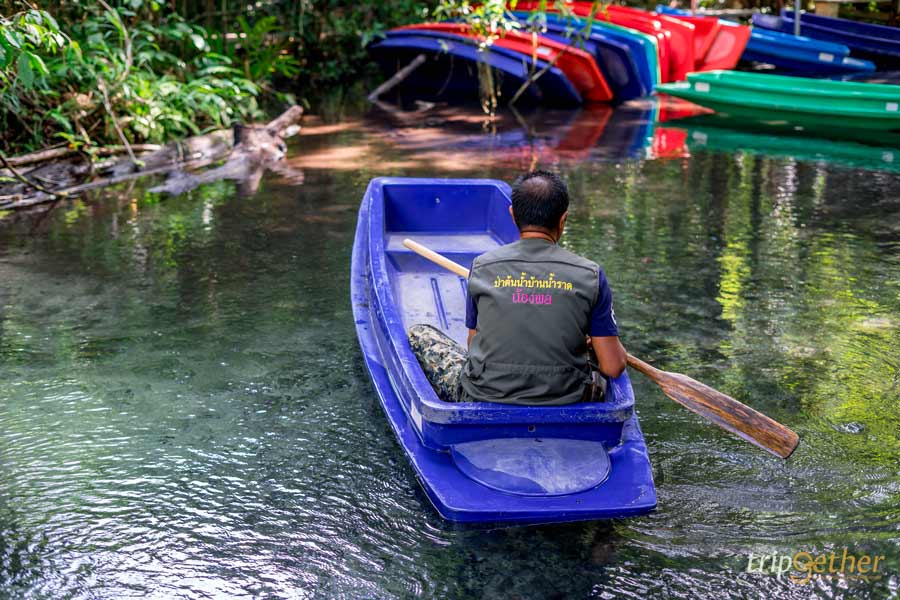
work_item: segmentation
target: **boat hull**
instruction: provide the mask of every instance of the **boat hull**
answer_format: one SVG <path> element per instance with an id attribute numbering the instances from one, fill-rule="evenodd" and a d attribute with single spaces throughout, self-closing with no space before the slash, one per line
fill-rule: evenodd
<path id="1" fill-rule="evenodd" d="M 854 56 L 872 61 L 882 68 L 897 68 L 900 64 L 900 34 L 896 28 L 857 22 L 845 19 L 802 13 L 800 34 L 810 38 L 846 45 Z M 794 11 L 785 10 L 780 16 L 755 14 L 752 19 L 753 25 L 761 28 L 790 33 L 794 30 Z"/>
<path id="2" fill-rule="evenodd" d="M 724 71 L 691 74 L 686 82 L 661 85 L 660 91 L 724 113 L 769 121 L 780 119 L 809 123 L 822 127 L 834 127 L 836 132 L 842 130 L 866 130 L 892 134 L 900 132 L 900 86 L 872 84 Z"/>
<path id="3" fill-rule="evenodd" d="M 665 40 L 665 36 L 658 31 L 653 34 L 649 34 L 641 30 L 627 27 L 600 19 L 595 19 L 591 27 L 591 31 L 606 34 L 627 45 L 637 61 L 641 70 L 642 79 L 649 83 L 649 88 L 653 89 L 658 82 L 665 80 L 668 76 L 668 44 L 661 44 L 659 35 Z M 569 15 L 564 16 L 554 12 L 550 11 L 544 14 L 547 23 L 571 27 L 578 29 L 583 28 L 586 22 L 585 15 L 575 12 L 575 16 Z M 513 13 L 517 18 L 528 17 L 535 11 L 540 9 L 539 3 L 533 2 L 520 2 L 516 4 L 517 11 Z"/>
<path id="4" fill-rule="evenodd" d="M 517 52 L 505 48 L 493 47 L 481 52 L 474 41 L 466 37 L 444 32 L 408 29 L 389 31 L 384 39 L 369 46 L 369 53 L 378 62 L 385 74 L 391 75 L 423 53 L 428 59 L 397 86 L 400 94 L 424 100 L 464 102 L 476 102 L 479 98 L 478 68 L 480 63 L 503 75 L 498 77 L 501 97 L 512 98 L 524 84 L 525 91 L 521 101 L 563 108 L 581 106 L 583 98 L 562 71 L 542 60 L 536 60 L 534 67 L 536 71 L 544 70 L 543 75 L 535 81 L 528 83 L 531 76 L 531 65 Z"/>
<path id="5" fill-rule="evenodd" d="M 545 25 L 546 29 L 545 36 L 558 42 L 568 44 L 574 39 L 578 47 L 582 47 L 593 56 L 595 61 L 612 91 L 615 102 L 622 102 L 651 94 L 654 84 L 649 78 L 649 67 L 645 68 L 646 75 L 642 78 L 641 71 L 637 61 L 645 58 L 642 53 L 635 58 L 628 46 L 611 35 L 605 35 L 599 28 L 593 29 L 590 35 L 586 37 L 582 36 L 572 27 L 549 21 Z M 514 13 L 518 18 L 527 19 L 528 13 Z"/>
<path id="6" fill-rule="evenodd" d="M 495 230 L 478 230 L 479 220 L 498 222 L 497 208 L 508 202 L 508 188 L 500 182 L 485 180 L 428 180 L 380 178 L 371 182 L 361 205 L 352 256 L 351 295 L 358 338 L 373 387 L 401 447 L 435 510 L 447 520 L 469 523 L 515 525 L 612 518 L 643 514 L 655 508 L 656 496 L 647 451 L 633 408 L 634 399 L 627 373 L 610 381 L 608 402 L 552 407 L 532 407 L 477 403 L 446 404 L 437 399 L 409 347 L 405 329 L 413 322 L 431 322 L 458 339 L 464 330 L 460 313 L 465 291 L 457 277 L 440 271 L 395 243 L 395 233 L 430 241 L 450 257 L 468 264 L 478 254 L 505 241 L 511 231 L 506 223 Z M 431 212 L 427 220 L 440 229 L 422 230 L 423 220 L 406 218 L 404 210 Z M 439 218 L 443 212 L 462 216 L 454 222 Z M 396 227 L 413 227 L 412 231 L 392 231 Z M 500 460 L 522 455 L 522 460 Z"/>
<path id="7" fill-rule="evenodd" d="M 705 52 L 696 56 L 696 70 L 705 71 L 725 69 L 733 69 L 738 63 L 751 37 L 750 28 L 737 23 L 709 16 L 691 16 L 689 11 L 658 5 L 655 10 L 660 13 L 686 20 L 696 25 L 705 21 L 714 22 L 716 26 Z"/>
<path id="8" fill-rule="evenodd" d="M 585 100 L 589 102 L 608 102 L 613 99 L 612 92 L 592 56 L 580 48 L 539 35 L 534 36 L 513 30 L 492 40 L 491 46 L 507 49 L 520 54 L 528 60 L 533 58 L 552 63 L 565 74 Z M 468 24 L 452 22 L 430 22 L 403 26 L 394 30 L 404 30 L 437 31 L 459 35 L 481 43 L 483 39 Z"/>
<path id="9" fill-rule="evenodd" d="M 752 31 L 750 40 L 741 58 L 742 60 L 773 65 L 781 71 L 810 76 L 825 76 L 874 72 L 875 66 L 872 62 L 850 57 L 848 47 L 837 44 L 818 42 L 809 38 L 797 37 L 779 32 L 759 29 Z"/>

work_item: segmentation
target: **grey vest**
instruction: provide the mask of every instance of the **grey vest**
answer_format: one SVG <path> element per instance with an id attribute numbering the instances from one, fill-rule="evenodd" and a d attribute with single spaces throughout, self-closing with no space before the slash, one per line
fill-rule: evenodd
<path id="1" fill-rule="evenodd" d="M 467 288 L 477 307 L 477 328 L 461 378 L 463 400 L 532 405 L 562 405 L 580 401 L 591 378 L 586 356 L 586 336 L 589 330 L 590 313 L 597 300 L 599 289 L 599 266 L 548 241 L 533 238 L 519 241 L 481 255 L 474 261 Z"/>

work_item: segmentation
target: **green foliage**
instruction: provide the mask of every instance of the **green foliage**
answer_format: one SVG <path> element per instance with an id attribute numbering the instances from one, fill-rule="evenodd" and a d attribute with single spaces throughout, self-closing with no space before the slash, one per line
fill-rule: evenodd
<path id="1" fill-rule="evenodd" d="M 30 9 L 7 17 L 0 16 L 0 93 L 6 93 L 9 89 L 17 87 L 26 90 L 30 90 L 42 84 L 49 71 L 41 55 L 55 55 L 65 48 L 71 46 L 71 41 L 61 32 L 55 19 L 44 10 Z"/>
<path id="2" fill-rule="evenodd" d="M 521 24 L 508 13 L 506 0 L 488 0 L 482 3 L 471 3 L 467 0 L 441 0 L 435 11 L 435 15 L 439 20 L 450 19 L 460 19 L 471 27 L 474 32 L 481 36 L 481 47 L 490 46 L 503 32 L 522 28 Z M 508 4 L 514 9 L 516 2 L 514 0 Z"/>
<path id="3" fill-rule="evenodd" d="M 364 47 L 390 27 L 429 19 L 433 0 L 405 0 L 348 2 L 344 0 L 298 0 L 294 2 L 275 2 L 260 9 L 271 14 L 280 15 L 284 29 L 291 39 L 290 46 L 302 70 L 301 75 L 293 80 L 298 96 L 307 98 L 315 109 L 323 96 L 333 97 L 333 90 L 338 87 L 347 88 L 360 81 L 377 79 L 380 75 Z"/>
<path id="4" fill-rule="evenodd" d="M 63 141 L 88 149 L 96 144 L 122 143 L 116 125 L 130 142 L 159 142 L 203 130 L 261 117 L 260 105 L 273 105 L 273 109 L 300 100 L 308 106 L 339 116 L 359 102 L 347 91 L 364 89 L 379 76 L 364 47 L 385 30 L 396 25 L 428 19 L 432 0 L 398 0 L 388 3 L 371 1 L 350 3 L 342 0 L 275 0 L 253 3 L 222 0 L 47 0 L 40 11 L 24 0 L 0 0 L 0 25 L 0 144 L 16 152 Z"/>
<path id="5" fill-rule="evenodd" d="M 190 24 L 177 14 L 163 13 L 156 4 L 133 0 L 116 9 L 85 2 L 79 19 L 64 11 L 58 20 L 47 12 L 29 9 L 0 20 L 0 134 L 6 147 L 28 149 L 63 139 L 74 147 L 120 142 L 116 124 L 129 142 L 159 142 L 261 116 L 255 99 L 261 88 L 233 64 L 231 57 L 211 51 L 207 43 L 208 33 L 201 26 Z M 155 18 L 142 18 L 148 9 Z M 61 30 L 58 21 L 67 24 L 66 31 Z"/>

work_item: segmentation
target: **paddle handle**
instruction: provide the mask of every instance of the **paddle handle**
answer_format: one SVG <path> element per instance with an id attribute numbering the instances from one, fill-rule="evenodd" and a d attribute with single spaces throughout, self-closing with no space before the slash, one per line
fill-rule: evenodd
<path id="1" fill-rule="evenodd" d="M 627 364 L 652 379 L 656 380 L 658 375 L 662 373 L 660 370 L 639 359 L 631 354 L 627 354 Z"/>
<path id="2" fill-rule="evenodd" d="M 469 278 L 469 270 L 457 263 L 408 238 L 403 240 L 403 245 L 414 252 L 450 271 L 464 278 Z"/>

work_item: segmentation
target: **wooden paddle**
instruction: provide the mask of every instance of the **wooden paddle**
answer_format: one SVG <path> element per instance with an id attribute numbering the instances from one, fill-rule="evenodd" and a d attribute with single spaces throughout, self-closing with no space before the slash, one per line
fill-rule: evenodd
<path id="1" fill-rule="evenodd" d="M 627 358 L 628 365 L 645 375 L 657 383 L 666 395 L 686 408 L 749 442 L 782 458 L 788 458 L 800 442 L 795 432 L 759 412 L 724 394 L 704 384 L 682 374 L 663 371 L 653 367 L 628 353 Z M 403 243 L 405 247 L 460 276 L 468 279 L 469 271 L 464 267 L 412 240 L 406 238 Z"/>

